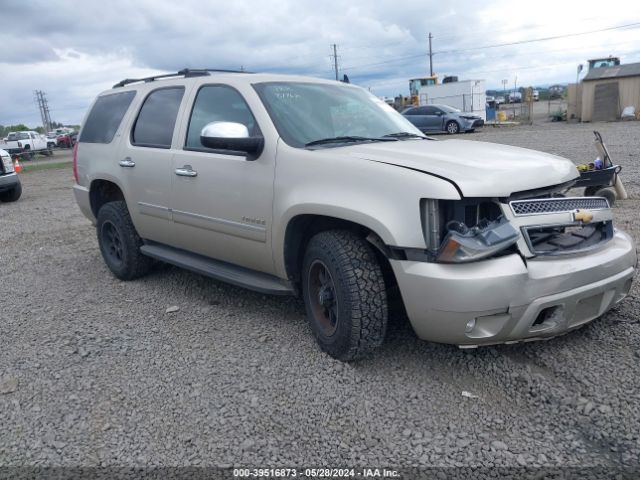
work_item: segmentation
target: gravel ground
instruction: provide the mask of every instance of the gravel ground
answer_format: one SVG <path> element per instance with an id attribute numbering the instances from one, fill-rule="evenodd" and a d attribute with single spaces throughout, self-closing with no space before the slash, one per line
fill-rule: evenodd
<path id="1" fill-rule="evenodd" d="M 239 289 L 169 266 L 158 266 L 149 277 L 125 284 L 109 274 L 100 256 L 93 228 L 79 212 L 72 197 L 70 168 L 23 174 L 24 197 L 15 204 L 0 204 L 0 260 L 3 290 L 0 317 L 0 467 L 22 466 L 113 467 L 184 466 L 301 467 L 389 466 L 404 469 L 420 466 L 493 467 L 639 467 L 640 447 L 639 371 L 640 339 L 638 284 L 634 285 L 630 298 L 599 320 L 571 334 L 544 342 L 461 351 L 455 347 L 418 341 L 404 319 L 394 319 L 386 344 L 375 356 L 355 364 L 344 365 L 319 352 L 306 325 L 302 304 L 291 298 L 269 297 Z M 564 155 L 578 162 L 595 159 L 590 125 L 546 125 L 489 130 L 464 137 L 535 148 Z M 598 124 L 614 158 L 624 166 L 624 181 L 632 197 L 615 209 L 619 226 L 639 239 L 639 153 L 640 123 Z M 468 474 L 470 470 L 432 470 L 435 475 Z"/>

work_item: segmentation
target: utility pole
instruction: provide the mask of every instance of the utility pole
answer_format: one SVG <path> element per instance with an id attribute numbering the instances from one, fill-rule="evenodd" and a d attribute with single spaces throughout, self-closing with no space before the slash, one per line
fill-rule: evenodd
<path id="1" fill-rule="evenodd" d="M 429 56 L 430 72 L 430 76 L 433 76 L 433 68 L 432 55 L 433 57 L 432 50 L 432 39 L 433 37 L 430 31 L 428 36 L 429 46 Z"/>
<path id="2" fill-rule="evenodd" d="M 51 131 L 51 121 L 49 109 L 47 100 L 44 92 L 37 90 L 34 92 L 41 116 L 42 121 L 45 132 Z"/>
<path id="3" fill-rule="evenodd" d="M 337 47 L 336 43 L 332 45 L 333 49 L 333 55 L 332 55 L 334 64 L 335 78 L 337 82 L 339 79 L 338 64 Z"/>

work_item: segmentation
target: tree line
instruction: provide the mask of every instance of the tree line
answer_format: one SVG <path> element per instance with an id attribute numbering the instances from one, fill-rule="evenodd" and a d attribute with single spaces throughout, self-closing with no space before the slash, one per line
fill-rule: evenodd
<path id="1" fill-rule="evenodd" d="M 9 126 L 0 125 L 0 137 L 5 138 L 9 132 L 28 131 L 35 131 L 42 134 L 46 134 L 47 133 L 42 126 L 33 127 L 29 127 L 24 124 L 18 124 L 14 125 L 7 125 Z M 64 125 L 58 122 L 51 122 L 51 128 L 53 129 L 66 127 L 78 131 L 80 127 L 79 125 Z"/>

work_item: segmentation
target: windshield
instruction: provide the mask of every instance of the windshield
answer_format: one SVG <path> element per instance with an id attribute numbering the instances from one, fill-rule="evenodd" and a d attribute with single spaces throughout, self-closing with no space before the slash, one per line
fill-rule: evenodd
<path id="1" fill-rule="evenodd" d="M 439 105 L 438 108 L 448 113 L 457 113 L 461 112 L 461 110 L 445 105 Z"/>
<path id="2" fill-rule="evenodd" d="M 422 133 L 401 115 L 383 101 L 364 90 L 353 86 L 298 82 L 270 82 L 253 85 L 264 103 L 280 135 L 287 144 L 296 147 L 303 147 L 308 144 L 320 140 L 338 137 L 361 137 L 362 141 L 379 139 L 387 135 L 405 132 L 423 137 Z"/>

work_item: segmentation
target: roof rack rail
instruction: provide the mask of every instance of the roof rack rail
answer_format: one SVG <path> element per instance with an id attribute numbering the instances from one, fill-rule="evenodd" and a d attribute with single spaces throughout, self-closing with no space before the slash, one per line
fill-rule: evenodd
<path id="1" fill-rule="evenodd" d="M 190 69 L 186 68 L 174 73 L 157 75 L 153 76 L 135 79 L 125 79 L 115 84 L 112 88 L 116 88 L 123 87 L 132 83 L 143 82 L 148 83 L 158 79 L 176 77 L 182 77 L 186 78 L 211 75 L 211 72 L 218 73 L 252 73 L 241 70 L 210 69 Z"/>

